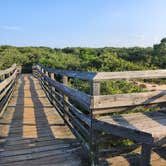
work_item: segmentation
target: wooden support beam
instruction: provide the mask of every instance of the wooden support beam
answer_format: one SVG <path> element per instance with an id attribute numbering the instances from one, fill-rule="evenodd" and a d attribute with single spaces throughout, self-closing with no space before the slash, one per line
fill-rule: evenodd
<path id="1" fill-rule="evenodd" d="M 93 121 L 94 123 L 93 119 L 95 118 L 93 112 L 93 110 L 91 110 L 90 113 L 91 123 L 91 127 L 90 131 L 91 135 L 91 150 L 90 155 L 91 153 L 90 157 L 91 155 L 91 165 L 94 166 L 98 165 L 99 163 L 99 149 L 97 141 L 98 139 L 98 133 L 96 129 L 95 131 L 95 127 Z M 100 94 L 100 82 L 91 82 L 91 86 L 90 93 L 91 96 L 99 96 Z M 93 101 L 91 97 L 91 99 L 91 104 Z"/>
<path id="2" fill-rule="evenodd" d="M 151 156 L 152 144 L 144 144 L 143 142 L 141 152 L 141 157 L 140 166 L 150 166 L 150 160 Z"/>

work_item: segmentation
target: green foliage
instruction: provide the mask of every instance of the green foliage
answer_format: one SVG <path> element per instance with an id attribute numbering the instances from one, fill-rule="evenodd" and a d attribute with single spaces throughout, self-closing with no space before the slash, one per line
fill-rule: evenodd
<path id="1" fill-rule="evenodd" d="M 78 47 L 70 48 L 69 47 L 62 49 L 54 48 L 54 49 L 47 47 L 22 47 L 4 46 L 0 46 L 0 59 L 1 57 L 0 65 L 0 69 L 8 68 L 11 64 L 16 63 L 19 65 L 27 65 L 25 64 L 31 65 L 39 63 L 39 62 L 50 67 L 53 67 L 63 69 L 68 69 L 84 71 L 114 71 L 135 70 L 152 69 L 161 68 L 165 68 L 166 64 L 166 38 L 163 38 L 159 44 L 155 44 L 153 48 L 147 47 L 149 48 L 132 47 L 134 48 L 115 48 L 111 47 L 99 48 L 82 48 Z"/>
<path id="2" fill-rule="evenodd" d="M 0 60 L 1 58 L 0 63 L 0 68 L 3 69 L 10 67 L 13 63 L 16 63 L 20 65 L 23 63 L 25 57 L 20 54 L 20 53 L 16 48 L 12 47 L 5 47 L 5 49 L 1 49 L 0 52 Z"/>
<path id="3" fill-rule="evenodd" d="M 61 69 L 76 70 L 80 64 L 80 60 L 75 56 L 71 54 L 61 53 L 63 52 L 57 52 L 59 53 L 54 53 L 47 56 L 43 56 L 39 61 L 41 63 L 46 66 L 56 68 Z"/>
<path id="4" fill-rule="evenodd" d="M 154 48 L 152 61 L 154 64 L 155 65 L 160 67 L 161 68 L 165 68 L 166 66 L 166 38 L 165 38 L 161 40 L 160 44 L 158 44 L 154 45 Z"/>
<path id="5" fill-rule="evenodd" d="M 133 83 L 125 81 L 104 81 L 106 82 L 102 82 L 101 87 L 101 94 L 105 95 L 109 94 L 128 93 L 141 92 L 145 91 L 141 86 L 135 85 Z"/>

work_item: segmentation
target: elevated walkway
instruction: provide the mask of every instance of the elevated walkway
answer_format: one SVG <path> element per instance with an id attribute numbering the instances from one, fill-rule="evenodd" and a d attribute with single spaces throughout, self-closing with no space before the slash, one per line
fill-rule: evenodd
<path id="1" fill-rule="evenodd" d="M 40 85 L 37 79 L 36 79 L 31 75 L 22 75 L 19 79 L 11 99 L 5 112 L 3 116 L 0 120 L 0 136 L 1 140 L 0 153 L 0 166 L 36 166 L 41 165 L 45 166 L 50 165 L 65 166 L 74 166 L 81 165 L 81 155 L 80 146 L 75 137 L 71 132 L 57 112 L 54 109 L 47 98 Z"/>

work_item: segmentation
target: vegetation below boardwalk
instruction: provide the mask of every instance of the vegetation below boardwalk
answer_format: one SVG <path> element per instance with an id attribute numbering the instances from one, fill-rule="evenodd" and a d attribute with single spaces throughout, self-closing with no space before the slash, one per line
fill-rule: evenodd
<path id="1" fill-rule="evenodd" d="M 42 63 L 46 66 L 54 68 L 71 70 L 88 71 L 94 71 L 92 72 L 101 71 L 119 71 L 153 69 L 164 69 L 166 65 L 166 38 L 163 38 L 160 43 L 153 46 L 154 47 L 142 48 L 138 47 L 128 48 L 115 48 L 111 47 L 99 48 L 78 48 L 80 47 L 72 48 L 66 48 L 62 49 L 43 47 L 24 47 L 4 46 L 0 46 L 0 69 L 4 69 L 11 66 L 14 63 L 25 66 L 28 65 L 33 65 L 38 63 Z M 106 81 L 101 84 L 101 94 L 131 93 L 132 92 L 141 92 L 146 91 L 145 87 L 138 85 L 125 81 Z M 89 83 L 76 79 L 70 79 L 70 86 L 71 86 L 87 93 L 89 93 Z M 129 145 L 133 143 L 128 140 L 120 141 L 116 140 L 111 142 L 111 146 L 118 145 Z M 166 80 L 148 80 L 149 82 L 165 84 Z M 136 109 L 135 112 L 140 111 L 150 111 L 154 108 L 144 108 L 142 109 Z"/>

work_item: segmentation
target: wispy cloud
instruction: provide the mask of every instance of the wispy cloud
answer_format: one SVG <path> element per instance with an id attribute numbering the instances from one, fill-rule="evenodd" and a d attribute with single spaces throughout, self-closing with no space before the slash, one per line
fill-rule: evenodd
<path id="1" fill-rule="evenodd" d="M 15 31 L 19 31 L 23 29 L 19 26 L 13 26 L 7 25 L 3 25 L 1 26 L 0 24 L 0 29 L 2 30 Z"/>

